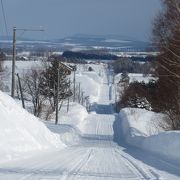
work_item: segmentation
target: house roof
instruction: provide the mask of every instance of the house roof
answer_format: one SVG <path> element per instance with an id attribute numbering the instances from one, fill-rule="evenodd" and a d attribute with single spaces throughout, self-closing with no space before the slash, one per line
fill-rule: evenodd
<path id="1" fill-rule="evenodd" d="M 68 65 L 63 63 L 64 62 L 59 62 L 59 66 L 66 68 L 68 71 L 74 71 L 74 68 Z"/>

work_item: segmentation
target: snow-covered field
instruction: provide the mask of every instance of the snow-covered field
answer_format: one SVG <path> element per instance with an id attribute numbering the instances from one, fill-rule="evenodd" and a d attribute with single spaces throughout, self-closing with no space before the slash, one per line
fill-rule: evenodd
<path id="1" fill-rule="evenodd" d="M 134 73 L 130 73 L 128 74 L 129 78 L 129 81 L 130 83 L 135 81 L 140 82 L 148 83 L 148 82 L 152 80 L 156 80 L 158 78 L 153 77 L 150 75 L 145 76 L 142 74 Z M 115 78 L 115 82 L 118 83 L 120 81 L 121 77 L 121 73 L 120 73 L 116 75 Z"/>
<path id="2" fill-rule="evenodd" d="M 91 110 L 89 114 L 84 107 L 77 103 L 71 102 L 69 112 L 67 112 L 67 104 L 64 103 L 59 113 L 59 124 L 54 126 L 54 113 L 51 117 L 52 121 L 40 121 L 36 118 L 28 113 L 19 106 L 7 95 L 0 93 L 0 115 L 0 123 L 2 123 L 2 134 L 0 141 L 4 143 L 0 149 L 0 160 L 4 160 L 3 158 L 5 153 L 11 157 L 17 153 L 20 159 L 2 163 L 0 169 L 0 179 L 6 180 L 13 179 L 33 179 L 37 180 L 42 179 L 68 179 L 109 180 L 116 179 L 153 180 L 162 179 L 175 180 L 180 178 L 179 145 L 179 132 L 163 132 L 162 128 L 157 128 L 156 120 L 162 119 L 163 115 L 143 110 L 129 109 L 122 110 L 120 114 L 114 113 L 114 102 L 113 87 L 111 73 L 106 71 L 104 65 L 93 65 L 94 72 L 84 72 L 84 67 L 80 67 L 77 73 L 77 82 L 81 82 L 85 94 L 91 97 L 92 102 L 91 106 Z M 158 152 L 162 146 L 163 159 Z M 33 153 L 29 159 L 26 154 Z M 26 149 L 27 146 L 29 151 L 25 152 L 21 152 Z M 171 156 L 174 152 L 177 158 Z M 18 148 L 22 150 L 17 152 Z M 172 152 L 169 151 L 173 148 Z"/>
<path id="3" fill-rule="evenodd" d="M 17 74 L 18 73 L 20 77 L 21 78 L 30 71 L 32 70 L 30 69 L 35 69 L 39 70 L 43 69 L 43 65 L 42 61 L 16 61 L 15 70 L 15 74 Z M 1 81 L 3 81 L 3 82 L 6 87 L 7 88 L 3 91 L 5 91 L 10 93 L 11 88 L 12 68 L 12 61 L 4 61 L 3 64 L 4 72 L 0 74 Z M 15 76 L 16 82 L 17 80 L 17 76 Z"/>

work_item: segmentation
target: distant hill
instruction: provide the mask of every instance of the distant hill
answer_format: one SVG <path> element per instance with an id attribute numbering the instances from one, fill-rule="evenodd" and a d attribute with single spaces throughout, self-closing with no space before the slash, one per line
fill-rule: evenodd
<path id="1" fill-rule="evenodd" d="M 48 50 L 49 46 L 52 49 L 57 49 L 62 52 L 65 51 L 71 51 L 92 50 L 104 50 L 113 52 L 114 51 L 120 51 L 124 52 L 135 51 L 133 52 L 140 51 L 152 51 L 153 47 L 151 43 L 137 40 L 129 37 L 113 35 L 87 35 L 79 34 L 77 35 L 71 36 L 60 39 L 50 40 L 35 40 L 28 38 L 26 38 L 22 37 L 17 39 L 17 46 L 26 47 L 29 49 L 32 48 L 46 47 Z M 10 46 L 12 42 L 12 37 L 0 36 L 0 43 L 6 47 Z"/>
<path id="2" fill-rule="evenodd" d="M 108 36 L 100 35 L 88 35 L 78 34 L 78 35 L 67 37 L 59 40 L 56 42 L 59 42 L 65 45 L 73 45 L 89 47 L 97 49 L 105 48 L 110 49 L 120 49 L 124 50 L 131 49 L 140 50 L 144 50 L 150 48 L 151 48 L 152 45 L 148 42 L 141 41 L 135 40 L 129 37 L 120 36 L 112 35 L 106 35 Z"/>

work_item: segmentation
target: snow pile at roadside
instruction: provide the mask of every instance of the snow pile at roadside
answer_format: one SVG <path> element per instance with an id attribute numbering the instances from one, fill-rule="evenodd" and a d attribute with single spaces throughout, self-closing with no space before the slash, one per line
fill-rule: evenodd
<path id="1" fill-rule="evenodd" d="M 60 140 L 58 135 L 51 133 L 45 126 L 42 122 L 41 122 L 35 117 L 22 108 L 9 96 L 5 94 L 0 91 L 0 161 L 12 160 L 13 159 L 22 157 L 22 154 L 40 150 L 44 150 L 50 148 L 57 148 L 55 147 L 61 148 L 65 146 Z"/>
<path id="2" fill-rule="evenodd" d="M 100 91 L 102 82 L 102 78 L 99 76 L 98 76 L 96 72 L 85 72 L 77 74 L 76 75 L 76 82 L 79 83 L 80 83 L 81 88 L 84 93 L 84 97 L 89 96 L 89 97 L 91 103 L 93 102 L 97 102 L 99 98 Z"/>
<path id="3" fill-rule="evenodd" d="M 130 128 L 131 134 L 136 137 L 138 136 L 142 136 L 146 137 L 152 135 L 157 134 L 162 131 L 164 130 L 158 126 L 162 122 L 163 114 L 160 114 L 145 110 L 146 109 L 130 108 L 125 108 L 120 111 L 120 116 L 122 119 L 123 124 L 123 129 L 124 133 L 129 131 L 129 127 Z"/>
<path id="4" fill-rule="evenodd" d="M 60 135 L 60 140 L 61 138 L 62 142 L 69 146 L 70 146 L 74 145 L 79 144 L 81 137 L 80 138 L 81 134 L 81 133 L 78 128 L 75 128 L 77 127 L 71 124 L 67 124 L 69 123 L 65 124 L 55 125 L 55 123 L 51 121 L 52 122 L 45 122 L 46 125 L 51 131 Z"/>
<path id="5" fill-rule="evenodd" d="M 59 113 L 59 124 L 66 124 L 71 125 L 78 128 L 80 127 L 80 125 L 84 119 L 88 116 L 88 112 L 87 112 L 86 108 L 79 104 L 74 102 L 75 103 L 71 102 L 69 107 L 69 111 L 67 113 L 67 104 L 64 104 L 62 108 Z"/>
<path id="6" fill-rule="evenodd" d="M 67 110 L 67 101 L 65 104 L 64 102 L 61 109 L 59 112 L 59 120 L 58 125 L 54 125 L 55 113 L 52 115 L 51 120 L 53 121 L 49 122 L 46 122 L 46 126 L 53 132 L 60 134 L 60 137 L 63 142 L 68 145 L 73 145 L 79 143 L 80 139 L 81 132 L 82 132 L 84 127 L 83 126 L 84 123 L 83 122 L 86 118 L 88 115 L 86 108 L 79 104 L 75 102 L 70 102 L 69 109 L 68 113 Z"/>
<path id="7" fill-rule="evenodd" d="M 180 147 L 180 131 L 172 131 L 164 132 L 162 128 L 158 127 L 162 122 L 163 115 L 142 109 L 129 108 L 125 108 L 120 111 L 120 119 L 123 121 L 121 122 L 122 128 L 122 132 L 126 142 L 131 145 L 135 146 L 159 155 L 160 156 L 170 159 L 180 160 L 180 155 L 179 151 Z"/>

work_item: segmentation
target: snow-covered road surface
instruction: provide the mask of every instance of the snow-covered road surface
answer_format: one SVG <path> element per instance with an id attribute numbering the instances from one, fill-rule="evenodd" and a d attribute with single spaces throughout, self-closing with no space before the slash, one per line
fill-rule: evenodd
<path id="1" fill-rule="evenodd" d="M 105 81 L 101 89 L 101 95 L 98 103 L 94 105 L 93 110 L 94 112 L 88 116 L 81 126 L 83 130 L 79 143 L 61 150 L 51 150 L 37 154 L 30 158 L 25 160 L 16 161 L 0 165 L 0 179 L 5 180 L 17 180 L 15 179 L 23 180 L 27 179 L 31 180 L 78 180 L 105 180 L 118 179 L 116 180 L 125 179 L 139 180 L 171 179 L 180 179 L 180 167 L 173 165 L 148 154 L 142 151 L 126 146 L 119 146 L 114 141 L 114 122 L 116 121 L 117 115 L 113 113 L 113 108 L 111 104 L 109 90 L 112 87 Z"/>
<path id="2" fill-rule="evenodd" d="M 77 145 L 70 147 L 60 151 L 51 151 L 34 157 L 28 160 L 5 165 L 0 170 L 0 179 L 57 179 L 99 179 L 97 180 L 111 179 L 159 179 L 159 176 L 152 169 L 148 168 L 123 151 L 124 148 L 118 146 L 113 140 L 113 123 L 115 119 L 115 115 L 99 115 L 91 114 L 87 119 L 85 127 L 85 132 L 81 139 L 81 143 Z"/>

